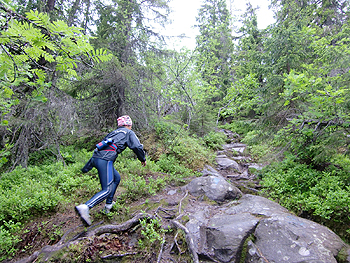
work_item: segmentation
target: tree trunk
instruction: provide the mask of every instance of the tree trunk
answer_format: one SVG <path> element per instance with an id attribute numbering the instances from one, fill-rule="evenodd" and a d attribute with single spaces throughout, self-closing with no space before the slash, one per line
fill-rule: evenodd
<path id="1" fill-rule="evenodd" d="M 54 8 L 55 4 L 55 0 L 48 0 L 46 6 L 45 10 L 47 13 L 51 12 Z"/>
<path id="2" fill-rule="evenodd" d="M 81 0 L 75 0 L 71 9 L 69 12 L 68 21 L 68 26 L 72 26 L 74 23 L 74 19 L 76 16 L 77 10 L 79 9 L 80 1 Z"/>

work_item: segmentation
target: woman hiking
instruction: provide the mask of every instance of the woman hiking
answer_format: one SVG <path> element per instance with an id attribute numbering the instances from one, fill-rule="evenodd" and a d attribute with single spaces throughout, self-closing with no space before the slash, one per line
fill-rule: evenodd
<path id="1" fill-rule="evenodd" d="M 104 211 L 108 213 L 113 205 L 113 198 L 120 181 L 120 175 L 113 165 L 118 155 L 119 154 L 128 147 L 134 152 L 141 163 L 144 167 L 146 164 L 146 159 L 142 144 L 132 130 L 132 119 L 127 115 L 117 118 L 118 128 L 107 135 L 102 142 L 97 144 L 91 159 L 87 163 L 82 170 L 82 172 L 86 173 L 94 167 L 98 170 L 98 174 L 101 186 L 102 189 L 89 200 L 85 204 L 81 204 L 75 207 L 76 211 L 84 225 L 91 226 L 91 221 L 89 211 L 91 208 L 105 200 L 106 200 Z"/>

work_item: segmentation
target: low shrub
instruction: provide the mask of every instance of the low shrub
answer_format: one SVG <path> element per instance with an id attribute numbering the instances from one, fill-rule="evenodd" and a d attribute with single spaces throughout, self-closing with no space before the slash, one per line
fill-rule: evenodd
<path id="1" fill-rule="evenodd" d="M 227 137 L 224 133 L 220 132 L 210 132 L 203 137 L 203 141 L 205 142 L 206 146 L 214 150 L 217 150 L 222 149 L 224 144 L 226 143 Z"/>
<path id="2" fill-rule="evenodd" d="M 350 187 L 348 183 L 344 181 L 343 175 L 338 173 L 337 169 L 320 171 L 311 168 L 305 164 L 301 164 L 295 161 L 295 157 L 288 156 L 284 161 L 267 166 L 262 171 L 262 179 L 261 183 L 264 188 L 264 192 L 270 197 L 275 200 L 288 209 L 294 211 L 297 215 L 301 215 L 305 212 L 312 215 L 325 221 L 341 222 L 343 224 L 349 225 L 350 221 L 348 217 L 350 210 Z"/>
<path id="3" fill-rule="evenodd" d="M 11 255 L 15 251 L 13 245 L 21 239 L 18 236 L 23 225 L 33 218 L 43 215 L 48 212 L 56 212 L 59 205 L 72 202 L 81 195 L 81 191 L 85 191 L 84 198 L 86 194 L 91 195 L 99 188 L 98 181 L 90 175 L 95 173 L 82 174 L 80 170 L 85 163 L 79 162 L 64 168 L 62 163 L 55 162 L 49 165 L 30 166 L 26 169 L 19 167 L 10 172 L 1 174 L 0 187 L 0 230 L 1 248 L 7 248 L 4 250 L 0 250 L 0 257 L 5 257 Z"/>
<path id="4" fill-rule="evenodd" d="M 193 175 L 194 171 L 180 164 L 180 162 L 173 156 L 162 154 L 157 164 L 161 170 L 165 173 L 172 175 L 176 175 L 181 178 L 189 177 Z"/>
<path id="5" fill-rule="evenodd" d="M 195 135 L 191 136 L 186 128 L 186 125 L 182 126 L 169 122 L 160 122 L 155 125 L 155 132 L 157 137 L 157 141 L 160 145 L 158 146 L 163 149 L 162 153 L 158 154 L 158 160 L 164 154 L 175 157 L 181 164 L 192 170 L 196 170 L 202 168 L 205 164 L 210 163 L 214 160 L 214 155 L 212 150 L 207 147 L 203 139 L 198 137 Z M 211 141 L 220 141 L 220 135 L 215 136 L 212 134 L 206 138 L 212 137 Z"/>
<path id="6" fill-rule="evenodd" d="M 2 261 L 8 258 L 8 255 L 13 256 L 16 251 L 15 246 L 21 239 L 17 234 L 21 230 L 22 226 L 19 222 L 15 223 L 14 222 L 10 220 L 11 221 L 3 221 L 3 225 L 0 226 L 0 261 Z"/>

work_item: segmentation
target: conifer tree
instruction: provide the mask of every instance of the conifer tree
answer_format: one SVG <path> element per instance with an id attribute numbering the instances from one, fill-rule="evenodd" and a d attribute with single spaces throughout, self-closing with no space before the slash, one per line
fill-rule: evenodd
<path id="1" fill-rule="evenodd" d="M 212 86 L 216 88 L 217 94 L 212 94 L 217 98 L 222 98 L 226 95 L 227 89 L 231 84 L 232 80 L 232 62 L 233 46 L 231 26 L 231 17 L 226 5 L 226 0 L 206 0 L 200 8 L 197 19 L 199 31 L 199 34 L 196 38 L 196 48 L 198 53 L 197 64 L 197 70 L 200 72 L 203 79 Z"/>

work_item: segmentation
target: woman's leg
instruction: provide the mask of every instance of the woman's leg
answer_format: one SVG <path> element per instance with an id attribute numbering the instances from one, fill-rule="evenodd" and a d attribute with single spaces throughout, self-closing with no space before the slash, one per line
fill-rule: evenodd
<path id="1" fill-rule="evenodd" d="M 94 165 L 98 171 L 100 183 L 102 188 L 100 192 L 96 193 L 90 200 L 85 203 L 89 208 L 90 209 L 96 205 L 100 203 L 106 199 L 116 189 L 114 181 L 115 181 L 114 169 L 112 161 L 108 161 L 101 159 L 97 158 L 93 158 L 93 161 Z"/>
<path id="2" fill-rule="evenodd" d="M 116 190 L 119 184 L 121 179 L 120 175 L 117 170 L 113 167 L 113 171 L 114 179 L 112 185 L 112 189 L 106 200 L 106 203 L 107 205 L 112 204 L 114 195 L 115 195 Z"/>

